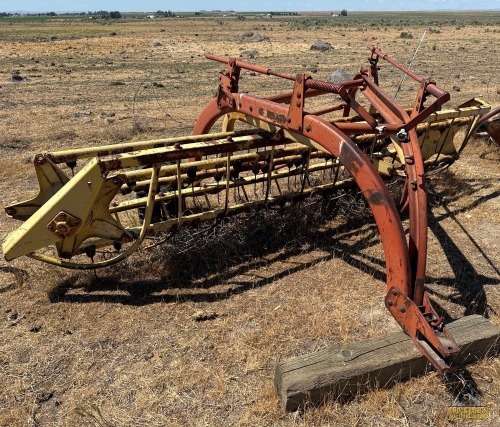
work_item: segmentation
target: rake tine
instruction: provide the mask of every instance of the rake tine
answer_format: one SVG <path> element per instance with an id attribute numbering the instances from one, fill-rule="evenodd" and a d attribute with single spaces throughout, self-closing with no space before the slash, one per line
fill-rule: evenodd
<path id="1" fill-rule="evenodd" d="M 309 165 L 310 161 L 311 149 L 308 149 L 307 153 L 307 157 L 305 165 L 305 169 L 303 166 L 303 176 L 301 186 L 300 194 L 302 195 L 305 187 L 306 179 L 310 186 L 310 182 L 308 176 Z"/>
<path id="2" fill-rule="evenodd" d="M 212 209 L 208 195 L 206 191 L 203 192 L 209 211 L 210 210 Z"/>
<path id="3" fill-rule="evenodd" d="M 282 195 L 282 193 L 279 183 L 278 179 L 275 179 L 275 182 L 280 195 Z"/>
<path id="4" fill-rule="evenodd" d="M 226 169 L 226 173 L 225 177 L 226 181 L 225 196 L 225 200 L 224 215 L 228 214 L 227 213 L 228 208 L 229 204 L 230 182 L 230 173 L 231 157 L 231 153 L 228 152 L 227 154 Z"/>
<path id="5" fill-rule="evenodd" d="M 244 194 L 245 198 L 248 203 L 249 199 L 249 198 L 247 194 L 245 189 L 245 185 L 242 185 L 241 188 Z"/>
<path id="6" fill-rule="evenodd" d="M 265 199 L 266 203 L 268 200 L 271 188 L 271 182 L 273 167 L 275 148 L 273 144 L 269 158 L 268 168 L 267 173 L 267 183 Z"/>
<path id="7" fill-rule="evenodd" d="M 162 200 L 161 199 L 160 204 L 161 208 L 165 216 L 165 218 L 169 218 L 168 210 L 167 210 L 165 202 Z"/>
<path id="8" fill-rule="evenodd" d="M 180 166 L 181 162 L 179 159 L 176 163 L 177 167 L 177 188 L 178 194 L 177 198 L 178 218 L 178 226 L 180 227 L 182 223 L 182 185 L 181 174 L 181 170 Z"/>

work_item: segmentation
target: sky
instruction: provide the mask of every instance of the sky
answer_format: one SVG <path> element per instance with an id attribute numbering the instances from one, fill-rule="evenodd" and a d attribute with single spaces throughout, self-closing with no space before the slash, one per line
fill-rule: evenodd
<path id="1" fill-rule="evenodd" d="M 385 10 L 389 11 L 414 10 L 463 10 L 500 9 L 500 0 L 488 0 L 479 2 L 475 0 L 352 0 L 335 1 L 315 0 L 292 1 L 282 0 L 215 0 L 193 1 L 129 0 L 20 0 L 12 1 L 0 0 L 0 11 L 48 12 L 93 11 L 101 10 L 127 12 L 132 11 L 136 12 L 143 11 L 171 10 L 172 12 L 185 11 L 218 10 L 255 11 L 323 11 L 347 9 L 353 11 L 376 11 Z"/>

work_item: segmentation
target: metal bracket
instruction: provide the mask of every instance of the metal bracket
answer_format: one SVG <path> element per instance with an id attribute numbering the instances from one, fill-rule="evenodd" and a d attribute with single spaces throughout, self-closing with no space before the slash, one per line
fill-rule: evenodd
<path id="1" fill-rule="evenodd" d="M 221 108 L 226 107 L 235 108 L 235 102 L 234 98 L 233 93 L 237 93 L 239 88 L 239 80 L 241 68 L 237 64 L 236 59 L 230 58 L 225 70 L 219 74 L 220 85 L 218 90 L 217 99 L 218 107 Z"/>
<path id="2" fill-rule="evenodd" d="M 453 369 L 446 359 L 456 355 L 460 350 L 458 345 L 442 324 L 435 328 L 430 325 L 440 323 L 440 319 L 436 317 L 434 310 L 430 307 L 430 302 L 426 300 L 428 312 L 422 313 L 421 309 L 409 298 L 398 289 L 394 287 L 391 287 L 385 298 L 385 304 L 387 308 L 404 331 L 412 340 L 419 349 L 427 358 L 432 365 L 440 372 L 451 372 Z"/>
<path id="3" fill-rule="evenodd" d="M 291 97 L 290 104 L 287 116 L 287 120 L 289 128 L 300 131 L 303 129 L 303 112 L 305 100 L 304 94 L 306 89 L 305 84 L 306 80 L 312 77 L 308 74 L 298 74 L 296 77 L 292 95 Z"/>
<path id="4" fill-rule="evenodd" d="M 65 211 L 60 211 L 47 225 L 47 229 L 52 232 L 56 234 L 61 240 L 76 233 L 83 222 L 78 218 L 72 215 Z"/>

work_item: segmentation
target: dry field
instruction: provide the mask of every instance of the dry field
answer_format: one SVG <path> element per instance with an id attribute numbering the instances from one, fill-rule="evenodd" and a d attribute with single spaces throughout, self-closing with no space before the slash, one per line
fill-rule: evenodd
<path id="1" fill-rule="evenodd" d="M 334 218 L 326 209 L 308 208 L 307 203 L 292 209 L 285 217 L 266 213 L 251 219 L 235 219 L 213 238 L 191 239 L 187 232 L 165 247 L 137 255 L 116 267 L 96 273 L 73 273 L 23 258 L 11 263 L 0 261 L 0 426 L 219 426 L 223 425 L 282 426 L 441 426 L 468 425 L 497 426 L 500 407 L 500 358 L 482 361 L 447 379 L 432 373 L 385 390 L 375 390 L 344 404 L 336 402 L 290 414 L 284 413 L 273 388 L 274 366 L 281 359 L 342 343 L 383 335 L 399 329 L 383 305 L 385 277 L 382 251 L 374 223 L 362 212 Z M 399 18 L 351 19 L 347 25 L 330 25 L 327 18 L 224 19 L 220 18 L 109 22 L 56 20 L 35 22 L 0 21 L 0 205 L 35 194 L 37 186 L 30 159 L 39 151 L 189 134 L 199 111 L 214 97 L 220 65 L 204 59 L 203 52 L 234 56 L 257 49 L 256 62 L 282 72 L 313 72 L 315 77 L 326 78 L 338 67 L 353 76 L 369 56 L 365 44 L 375 44 L 404 64 L 411 56 L 424 30 L 428 33 L 412 67 L 417 73 L 433 78 L 452 95 L 453 106 L 480 94 L 494 105 L 500 104 L 500 19 L 499 15 L 421 17 L 414 25 Z M 478 312 L 500 326 L 500 215 L 500 150 L 476 138 L 449 172 L 431 181 L 432 191 L 446 198 L 431 198 L 428 280 L 430 295 L 442 314 L 451 319 Z M 492 416 L 487 421 L 448 421 L 445 408 L 469 388 L 475 390 L 481 404 L 491 408 Z M 241 89 L 266 96 L 291 86 L 244 72 Z M 402 75 L 382 64 L 381 78 L 393 94 Z M 330 42 L 335 49 L 321 53 L 308 49 L 317 38 Z M 0 224 L 2 238 L 19 224 L 2 217 Z M 406 84 L 397 98 L 403 103 L 416 93 Z M 269 38 L 259 42 L 241 36 L 250 31 Z M 19 83 L 10 79 L 16 73 L 25 79 Z M 401 38 L 403 31 L 414 38 Z"/>

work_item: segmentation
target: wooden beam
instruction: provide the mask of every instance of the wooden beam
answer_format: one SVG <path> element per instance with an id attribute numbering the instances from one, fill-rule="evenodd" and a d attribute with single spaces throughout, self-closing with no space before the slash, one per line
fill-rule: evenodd
<path id="1" fill-rule="evenodd" d="M 377 387 L 387 387 L 397 382 L 423 374 L 432 369 L 427 360 L 416 348 L 410 338 L 402 332 L 396 332 L 385 337 L 344 345 L 340 345 L 280 362 L 275 369 L 275 386 L 284 407 L 289 412 L 309 404 L 318 405 L 331 398 L 344 400 Z M 497 354 L 500 350 L 500 329 L 482 316 L 470 315 L 447 324 L 448 329 L 462 349 L 452 364 L 461 366 Z"/>

